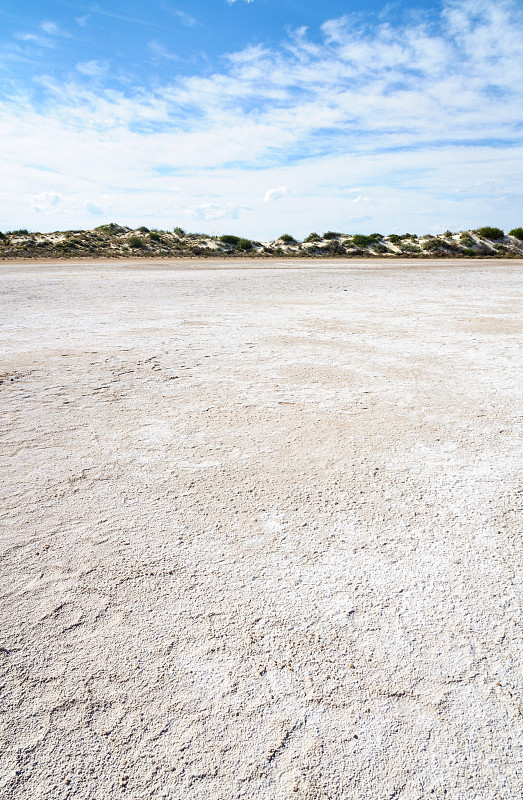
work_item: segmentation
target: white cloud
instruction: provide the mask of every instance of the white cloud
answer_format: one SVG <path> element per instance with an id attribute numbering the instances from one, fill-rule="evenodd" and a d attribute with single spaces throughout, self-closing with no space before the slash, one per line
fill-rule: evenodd
<path id="1" fill-rule="evenodd" d="M 180 10 L 176 10 L 174 13 L 180 20 L 182 24 L 188 27 L 196 26 L 197 20 L 188 14 Z"/>
<path id="2" fill-rule="evenodd" d="M 107 72 L 107 65 L 104 64 L 96 60 L 91 60 L 86 62 L 79 62 L 76 66 L 77 71 L 83 75 L 94 78 L 102 78 Z"/>
<path id="3" fill-rule="evenodd" d="M 390 28 L 383 25 L 361 31 L 344 19 L 324 23 L 322 41 L 313 42 L 302 28 L 273 50 L 258 44 L 228 56 L 223 70 L 201 76 L 180 76 L 163 86 L 126 86 L 121 91 L 85 81 L 83 77 L 103 80 L 107 67 L 96 60 L 78 63 L 76 82 L 38 79 L 46 103 L 32 107 L 26 92 L 0 101 L 0 135 L 6 165 L 0 190 L 0 224 L 9 227 L 28 226 L 27 206 L 12 197 L 42 198 L 48 191 L 49 170 L 56 175 L 55 191 L 68 198 L 66 215 L 71 227 L 89 223 L 89 198 L 107 195 L 102 207 L 120 220 L 150 219 L 166 225 L 176 211 L 178 224 L 237 217 L 239 232 L 265 239 L 279 231 L 281 207 L 272 202 L 292 191 L 292 202 L 285 202 L 286 221 L 296 236 L 316 228 L 343 230 L 349 222 L 367 224 L 371 230 L 429 230 L 435 218 L 454 228 L 453 218 L 468 219 L 470 226 L 485 223 L 502 225 L 509 207 L 523 207 L 523 129 L 520 122 L 523 103 L 523 13 L 519 3 L 455 0 L 447 3 L 439 30 L 419 25 Z M 39 221 L 57 205 L 37 199 Z M 179 194 L 176 207 L 167 205 L 174 174 Z M 149 49 L 158 57 L 176 59 L 157 42 Z M 365 202 L 369 220 L 350 217 Z M 466 190 L 456 195 L 460 175 Z M 491 198 L 508 197 L 494 208 Z M 505 225 L 521 224 L 522 220 L 510 219 Z"/>
<path id="4" fill-rule="evenodd" d="M 103 209 L 100 207 L 94 204 L 87 202 L 84 206 L 85 210 L 90 214 L 97 215 L 103 215 L 104 213 Z"/>
<path id="5" fill-rule="evenodd" d="M 63 198 L 60 194 L 55 191 L 49 191 L 47 192 L 43 192 L 37 195 L 27 195 L 25 198 L 35 211 L 40 212 L 64 213 L 64 210 L 59 206 Z"/>
<path id="6" fill-rule="evenodd" d="M 271 189 L 267 190 L 265 194 L 263 199 L 263 203 L 268 203 L 273 202 L 278 199 L 286 197 L 289 193 L 289 187 L 284 185 Z"/>
<path id="7" fill-rule="evenodd" d="M 59 35 L 59 29 L 57 24 L 51 21 L 43 21 L 40 26 L 42 30 L 46 33 L 50 35 Z"/>
<path id="8" fill-rule="evenodd" d="M 209 222 L 228 218 L 237 220 L 241 212 L 251 210 L 250 206 L 236 204 L 230 202 L 224 205 L 208 203 L 203 203 L 190 209 L 191 218 L 196 221 Z"/>
<path id="9" fill-rule="evenodd" d="M 175 61 L 180 60 L 178 56 L 170 51 L 167 47 L 160 42 L 156 40 L 149 41 L 147 46 L 153 53 L 157 57 L 169 60 Z"/>
<path id="10" fill-rule="evenodd" d="M 20 41 L 25 42 L 37 44 L 38 46 L 51 48 L 55 45 L 52 40 L 46 37 L 37 34 L 31 33 L 20 33 L 15 33 L 15 38 Z"/>

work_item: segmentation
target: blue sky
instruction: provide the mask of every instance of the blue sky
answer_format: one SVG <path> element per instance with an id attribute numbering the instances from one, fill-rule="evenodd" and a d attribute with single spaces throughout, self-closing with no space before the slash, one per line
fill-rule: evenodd
<path id="1" fill-rule="evenodd" d="M 523 9 L 520 1 L 453 0 L 439 4 L 415 2 L 345 2 L 304 3 L 297 0 L 195 0 L 191 2 L 111 0 L 96 3 L 67 0 L 3 0 L 1 9 L 0 88 L 0 229 L 28 227 L 39 231 L 93 226 L 107 221 L 220 233 L 231 231 L 261 239 L 275 237 L 285 230 L 302 237 L 312 230 L 431 232 L 493 224 L 507 228 L 523 224 Z"/>

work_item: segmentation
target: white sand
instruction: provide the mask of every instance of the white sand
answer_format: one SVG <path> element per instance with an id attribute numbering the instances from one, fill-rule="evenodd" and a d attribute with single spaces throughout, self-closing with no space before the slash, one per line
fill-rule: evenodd
<path id="1" fill-rule="evenodd" d="M 221 269 L 219 263 L 83 265 L 0 265 L 2 354 L 0 403 L 2 413 L 1 716 L 0 796 L 6 800 L 112 800 L 116 798 L 385 800 L 390 799 L 514 800 L 523 794 L 521 560 L 521 324 L 522 268 L 517 262 L 380 264 L 376 262 L 242 263 Z"/>

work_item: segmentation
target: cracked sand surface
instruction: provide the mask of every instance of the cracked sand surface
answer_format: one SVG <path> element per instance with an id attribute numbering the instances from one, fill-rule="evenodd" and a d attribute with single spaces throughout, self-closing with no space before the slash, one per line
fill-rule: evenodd
<path id="1" fill-rule="evenodd" d="M 237 267 L 204 264 L 0 265 L 2 358 L 0 373 L 2 507 L 0 671 L 2 676 L 0 794 L 6 800 L 143 798 L 365 800 L 445 798 L 511 800 L 523 794 L 521 498 L 521 305 L 523 274 L 518 262 L 378 264 L 366 262 L 263 265 L 243 261 Z"/>

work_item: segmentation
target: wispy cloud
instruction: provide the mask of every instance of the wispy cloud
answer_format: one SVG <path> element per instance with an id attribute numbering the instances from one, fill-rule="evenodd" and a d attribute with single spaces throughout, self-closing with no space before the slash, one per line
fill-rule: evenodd
<path id="1" fill-rule="evenodd" d="M 39 212 L 64 213 L 63 209 L 60 205 L 63 199 L 59 193 L 55 191 L 49 191 L 34 195 L 26 195 L 25 199 L 32 207 L 35 211 Z"/>
<path id="2" fill-rule="evenodd" d="M 90 214 L 94 215 L 99 216 L 104 214 L 104 210 L 100 207 L 96 205 L 89 202 L 87 202 L 84 207 L 86 211 Z"/>
<path id="3" fill-rule="evenodd" d="M 496 212 L 488 198 L 505 196 L 521 206 L 523 199 L 523 48 L 523 10 L 518 2 L 481 0 L 450 0 L 444 7 L 438 26 L 419 24 L 392 28 L 385 24 L 363 28 L 344 17 L 324 22 L 318 39 L 302 28 L 290 34 L 280 47 L 251 46 L 227 56 L 222 69 L 206 75 L 178 76 L 165 86 L 127 86 L 103 89 L 104 65 L 95 60 L 78 63 L 76 81 L 41 80 L 46 102 L 30 105 L 26 91 L 0 102 L 0 133 L 8 166 L 0 193 L 0 220 L 16 212 L 10 199 L 14 195 L 38 197 L 49 190 L 35 170 L 23 166 L 28 151 L 32 161 L 65 176 L 55 190 L 72 199 L 66 207 L 80 209 L 101 191 L 110 195 L 110 207 L 128 218 L 138 212 L 126 193 L 108 187 L 133 185 L 143 190 L 151 214 L 166 214 L 165 196 L 176 173 L 178 219 L 208 221 L 238 217 L 246 232 L 263 237 L 279 227 L 278 199 L 287 195 L 292 185 L 292 202 L 284 205 L 296 234 L 325 218 L 325 226 L 340 229 L 348 220 L 377 229 L 394 226 L 400 216 L 410 228 L 452 224 L 458 209 L 462 219 L 466 199 L 470 223 L 480 224 L 488 214 L 506 213 L 507 203 L 499 201 Z M 175 61 L 178 57 L 155 38 L 147 45 L 154 57 Z M 471 189 L 471 175 L 480 182 L 494 182 L 493 190 Z M 369 218 L 350 216 L 363 204 Z M 168 170 L 158 171 L 157 164 L 170 165 Z M 97 77 L 98 85 L 83 79 Z"/>
<path id="4" fill-rule="evenodd" d="M 289 193 L 289 187 L 284 185 L 271 189 L 267 190 L 263 198 L 263 203 L 270 203 L 282 198 L 286 197 Z"/>
<path id="5" fill-rule="evenodd" d="M 47 36 L 30 32 L 18 32 L 13 36 L 18 40 L 30 44 L 34 44 L 41 47 L 47 47 L 49 48 L 54 47 L 54 41 Z"/>
<path id="6" fill-rule="evenodd" d="M 148 47 L 156 58 L 165 59 L 173 61 L 179 60 L 179 58 L 176 54 L 171 52 L 165 45 L 160 42 L 156 40 L 152 40 L 148 42 Z"/>
<path id="7" fill-rule="evenodd" d="M 79 62 L 76 66 L 77 71 L 82 75 L 93 78 L 103 78 L 107 72 L 107 65 L 96 60 L 91 60 L 84 62 Z"/>
<path id="8" fill-rule="evenodd" d="M 208 222 L 212 222 L 225 219 L 237 220 L 242 212 L 251 210 L 250 206 L 230 202 L 226 204 L 201 203 L 200 205 L 190 208 L 191 218 L 196 221 Z"/>
<path id="9" fill-rule="evenodd" d="M 43 21 L 40 26 L 42 30 L 46 33 L 50 35 L 58 35 L 60 31 L 58 26 L 55 22 L 49 21 Z"/>
<path id="10" fill-rule="evenodd" d="M 191 27 L 197 24 L 197 20 L 185 12 L 180 10 L 175 10 L 174 13 L 179 19 L 184 26 Z"/>

